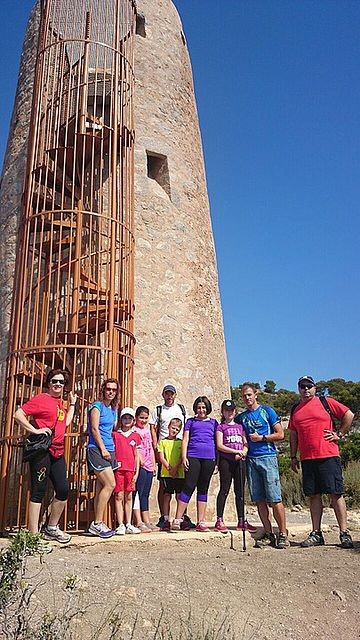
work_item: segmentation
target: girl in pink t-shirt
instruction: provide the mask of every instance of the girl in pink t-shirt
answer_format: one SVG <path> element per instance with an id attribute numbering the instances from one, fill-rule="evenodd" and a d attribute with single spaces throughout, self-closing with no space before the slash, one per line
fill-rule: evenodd
<path id="1" fill-rule="evenodd" d="M 136 409 L 135 416 L 136 424 L 135 429 L 141 438 L 141 443 L 139 451 L 140 457 L 140 466 L 138 478 L 136 484 L 136 492 L 133 512 L 135 524 L 142 532 L 147 533 L 158 530 L 156 526 L 150 522 L 149 505 L 149 498 L 155 470 L 155 459 L 149 423 L 149 409 L 144 406 L 140 406 Z"/>
<path id="2" fill-rule="evenodd" d="M 217 426 L 216 435 L 216 442 L 218 453 L 218 463 L 220 482 L 220 487 L 217 499 L 217 520 L 215 525 L 215 529 L 226 534 L 228 530 L 223 520 L 225 504 L 233 480 L 234 484 L 235 499 L 238 521 L 237 529 L 242 530 L 243 528 L 251 532 L 256 531 L 256 528 L 249 524 L 247 520 L 243 523 L 244 502 L 245 461 L 248 450 L 247 440 L 243 426 L 234 422 L 236 407 L 233 400 L 224 400 L 221 406 L 221 423 Z"/>

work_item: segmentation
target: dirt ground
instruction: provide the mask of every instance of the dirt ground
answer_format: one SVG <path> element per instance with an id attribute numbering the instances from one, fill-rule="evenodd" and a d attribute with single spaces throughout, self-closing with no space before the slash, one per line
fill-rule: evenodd
<path id="1" fill-rule="evenodd" d="M 242 552 L 242 534 L 233 530 L 232 534 L 156 533 L 122 537 L 105 541 L 86 536 L 74 536 L 73 543 L 65 548 L 57 546 L 44 560 L 39 574 L 39 559 L 32 558 L 29 568 L 34 580 L 43 584 L 36 590 L 35 602 L 43 609 L 45 602 L 49 609 L 59 608 L 64 595 L 62 587 L 65 576 L 71 574 L 79 576 L 79 593 L 83 603 L 93 603 L 86 613 L 87 623 L 79 623 L 79 636 L 89 638 L 106 637 L 105 626 L 115 605 L 121 612 L 121 638 L 153 638 L 157 620 L 162 617 L 163 638 L 190 640 L 189 627 L 209 626 L 215 633 L 209 639 L 241 638 L 259 640 L 342 639 L 352 640 L 360 637 L 360 518 L 358 513 L 350 515 L 350 524 L 355 546 L 354 550 L 344 550 L 339 547 L 338 533 L 332 513 L 326 514 L 325 537 L 327 546 L 307 549 L 300 548 L 299 544 L 309 530 L 309 512 L 289 513 L 290 548 L 283 550 L 254 548 L 254 539 L 246 535 L 247 550 Z M 179 633 L 180 620 L 192 620 Z M 205 629 L 198 638 L 205 638 Z"/>

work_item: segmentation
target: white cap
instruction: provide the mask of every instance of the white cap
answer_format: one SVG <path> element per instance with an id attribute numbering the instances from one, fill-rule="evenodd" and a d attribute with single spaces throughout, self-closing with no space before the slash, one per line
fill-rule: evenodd
<path id="1" fill-rule="evenodd" d="M 130 415 L 131 417 L 135 418 L 135 412 L 133 408 L 130 407 L 126 407 L 121 410 L 120 417 L 121 418 L 125 415 Z"/>

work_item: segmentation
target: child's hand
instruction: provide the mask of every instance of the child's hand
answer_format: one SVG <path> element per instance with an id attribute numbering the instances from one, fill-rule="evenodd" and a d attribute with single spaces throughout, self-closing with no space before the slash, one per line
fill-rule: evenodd
<path id="1" fill-rule="evenodd" d="M 182 463 L 184 467 L 185 470 L 187 471 L 189 468 L 189 461 L 187 457 L 182 459 Z"/>
<path id="2" fill-rule="evenodd" d="M 177 474 L 177 468 L 175 467 L 170 467 L 169 471 L 170 475 L 172 478 L 176 478 Z"/>

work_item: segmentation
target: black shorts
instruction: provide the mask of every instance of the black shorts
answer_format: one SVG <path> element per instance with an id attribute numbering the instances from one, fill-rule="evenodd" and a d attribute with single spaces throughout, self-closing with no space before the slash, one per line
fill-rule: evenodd
<path id="1" fill-rule="evenodd" d="M 319 494 L 329 494 L 342 495 L 344 491 L 341 462 L 339 457 L 324 458 L 307 460 L 301 462 L 303 478 L 303 489 L 306 496 L 311 496 Z"/>
<path id="2" fill-rule="evenodd" d="M 172 495 L 173 494 L 179 494 L 182 490 L 185 482 L 183 478 L 162 477 L 161 479 L 164 485 L 164 493 Z"/>

